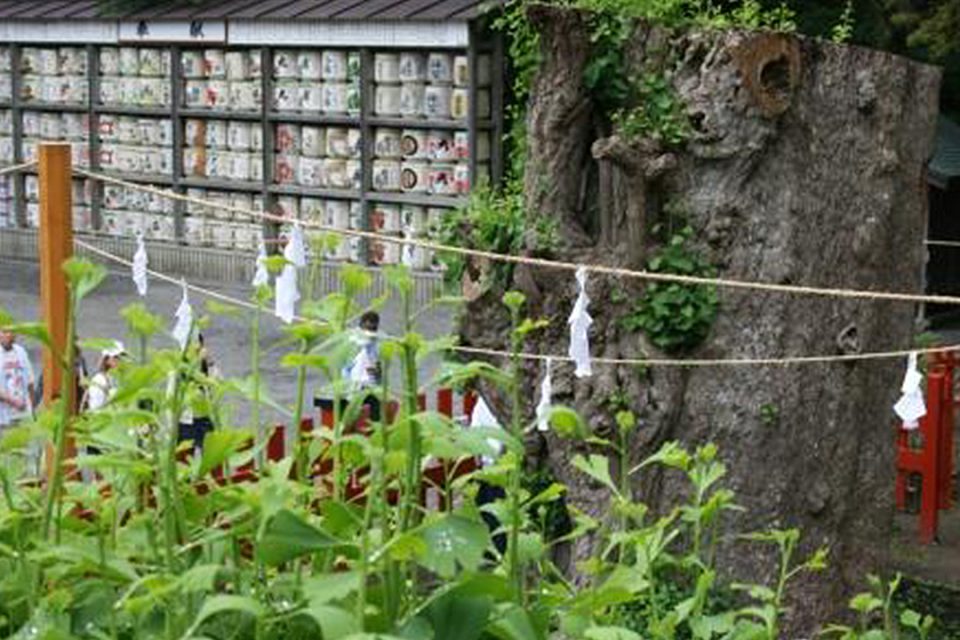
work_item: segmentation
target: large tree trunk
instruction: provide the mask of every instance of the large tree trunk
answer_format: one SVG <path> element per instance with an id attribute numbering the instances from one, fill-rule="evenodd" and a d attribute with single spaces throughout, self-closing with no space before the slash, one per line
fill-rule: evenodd
<path id="1" fill-rule="evenodd" d="M 682 204 L 698 247 L 726 278 L 859 289 L 921 291 L 926 213 L 925 165 L 931 152 L 940 75 L 936 69 L 883 53 L 788 35 L 746 32 L 694 32 L 675 36 L 641 25 L 630 44 L 628 74 L 673 60 L 670 78 L 694 125 L 693 138 L 680 149 L 666 150 L 650 140 L 596 139 L 593 106 L 581 80 L 590 52 L 585 17 L 573 11 L 541 6 L 530 11 L 542 39 L 543 62 L 530 105 L 526 197 L 530 208 L 560 220 L 566 260 L 640 267 L 652 248 L 646 232 L 666 201 Z M 610 429 L 613 418 L 604 401 L 616 390 L 623 390 L 643 422 L 632 446 L 637 461 L 667 440 L 717 443 L 730 471 L 726 482 L 748 510 L 730 523 L 733 531 L 799 526 L 807 548 L 829 545 L 832 573 L 797 585 L 791 634 L 805 632 L 843 606 L 842 594 L 884 563 L 891 528 L 894 457 L 891 410 L 905 363 L 890 360 L 793 366 L 675 369 L 596 366 L 594 377 L 576 380 L 570 367 L 560 367 L 554 377 L 555 402 L 575 405 L 595 429 Z M 702 358 L 739 358 L 902 349 L 910 346 L 915 310 L 911 304 L 849 300 L 721 289 L 719 315 L 706 341 L 691 355 Z M 641 335 L 624 329 L 619 321 L 642 290 L 643 283 L 591 277 L 592 354 L 613 357 L 661 356 Z M 551 318 L 552 328 L 527 346 L 543 353 L 565 354 L 575 285 L 571 272 L 526 268 L 517 270 L 516 285 L 534 295 L 532 314 Z M 601 517 L 606 509 L 603 493 L 567 464 L 576 445 L 551 438 L 550 464 L 570 488 L 569 499 L 583 510 Z M 468 344 L 503 347 L 506 322 L 490 294 L 474 302 L 462 320 L 461 335 Z M 722 565 L 736 576 L 765 581 L 774 567 L 770 556 L 731 542 L 721 554 Z M 684 489 L 673 476 L 639 477 L 635 491 L 657 509 L 677 504 Z M 530 395 L 541 372 L 528 364 Z M 586 539 L 573 552 L 581 558 L 592 550 Z M 610 299 L 614 289 L 628 293 L 626 303 Z M 776 422 L 761 417 L 765 404 L 774 409 Z"/>

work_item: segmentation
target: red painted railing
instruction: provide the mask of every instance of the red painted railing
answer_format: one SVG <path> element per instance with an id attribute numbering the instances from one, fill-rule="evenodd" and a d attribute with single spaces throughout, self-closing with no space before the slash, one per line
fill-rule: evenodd
<path id="1" fill-rule="evenodd" d="M 958 361 L 954 351 L 931 355 L 926 382 L 926 405 L 927 413 L 919 422 L 919 428 L 911 431 L 899 427 L 897 442 L 897 472 L 895 492 L 897 508 L 904 511 L 907 506 L 908 485 L 911 475 L 920 475 L 919 541 L 924 545 L 936 540 L 938 525 L 939 511 L 951 508 L 953 487 L 955 412 L 957 400 L 954 395 L 954 376 Z"/>
<path id="2" fill-rule="evenodd" d="M 442 509 L 445 505 L 444 490 L 448 482 L 477 468 L 477 461 L 470 456 L 457 460 L 431 461 L 424 470 L 421 503 Z M 459 397 L 450 389 L 439 389 L 436 393 L 435 406 L 437 412 L 450 418 L 470 416 L 476 403 L 476 395 L 469 393 Z M 285 455 L 286 426 L 277 424 L 272 430 L 267 447 L 267 460 L 280 461 Z M 366 487 L 365 479 L 369 469 L 363 468 L 354 471 L 349 477 L 345 491 L 348 500 L 361 500 Z M 332 461 L 328 459 L 319 459 L 312 464 L 311 473 L 315 479 L 320 479 L 321 485 L 330 489 L 329 475 L 332 471 Z M 367 433 L 370 407 L 366 406 L 355 424 L 346 426 L 345 433 Z M 334 426 L 334 413 L 332 403 L 322 403 L 319 413 L 319 424 L 326 429 Z M 256 477 L 255 467 L 252 462 L 236 471 L 231 477 L 233 482 L 255 481 Z M 316 423 L 313 418 L 305 418 L 301 421 L 300 430 L 301 434 L 311 433 Z M 391 422 L 398 411 L 397 402 L 391 402 L 386 408 L 384 417 Z M 418 398 L 418 406 L 421 411 L 427 408 L 427 398 L 423 393 Z M 216 475 L 218 481 L 223 482 L 223 477 Z M 461 411 L 455 412 L 458 407 Z"/>

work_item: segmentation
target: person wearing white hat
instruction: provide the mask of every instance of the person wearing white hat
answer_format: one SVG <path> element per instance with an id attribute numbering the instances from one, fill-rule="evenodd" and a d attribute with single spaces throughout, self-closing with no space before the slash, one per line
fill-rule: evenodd
<path id="1" fill-rule="evenodd" d="M 118 365 L 121 357 L 126 354 L 123 344 L 116 340 L 113 345 L 102 350 L 98 371 L 90 380 L 84 405 L 87 410 L 96 411 L 103 407 L 113 396 L 116 392 L 116 381 L 112 372 Z"/>

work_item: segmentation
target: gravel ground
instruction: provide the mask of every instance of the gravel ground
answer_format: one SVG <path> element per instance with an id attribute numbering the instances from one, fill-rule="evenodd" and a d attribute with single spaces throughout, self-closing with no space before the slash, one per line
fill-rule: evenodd
<path id="1" fill-rule="evenodd" d="M 126 328 L 119 312 L 125 306 L 140 299 L 128 273 L 112 271 L 104 283 L 83 302 L 79 317 L 78 334 L 82 339 L 97 338 L 114 338 L 126 341 Z M 250 374 L 249 316 L 245 313 L 239 317 L 216 316 L 204 331 L 205 340 L 225 377 L 244 377 Z M 39 266 L 30 262 L 4 260 L 0 265 L 0 308 L 22 321 L 36 320 L 39 315 Z M 287 349 L 279 345 L 284 336 L 281 322 L 271 315 L 265 315 L 261 327 L 262 362 L 261 373 L 272 397 L 284 406 L 292 407 L 295 401 L 295 372 L 280 366 L 278 362 Z M 152 279 L 145 303 L 152 312 L 171 319 L 180 301 L 180 287 Z M 453 322 L 452 309 L 436 307 L 424 311 L 418 318 L 418 329 L 430 339 L 451 331 Z M 250 287 L 197 281 L 192 283 L 236 298 L 247 299 L 250 294 Z M 394 304 L 388 303 L 382 313 L 381 330 L 391 333 L 399 332 L 401 319 Z M 437 361 L 427 360 L 421 370 L 424 380 L 436 370 Z M 198 294 L 191 294 L 191 301 L 196 314 L 204 308 L 204 299 Z M 33 344 L 25 343 L 35 365 L 39 366 L 40 350 Z M 245 407 L 237 406 L 234 416 L 238 424 L 244 424 L 247 412 Z M 89 351 L 84 354 L 89 367 L 95 366 L 98 354 Z M 308 399 L 319 382 L 315 380 L 308 380 Z M 157 338 L 158 347 L 164 340 L 166 346 L 173 345 L 172 338 Z"/>

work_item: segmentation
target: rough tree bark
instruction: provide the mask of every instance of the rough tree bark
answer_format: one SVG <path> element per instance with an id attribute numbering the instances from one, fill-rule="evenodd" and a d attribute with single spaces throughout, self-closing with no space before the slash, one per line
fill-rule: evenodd
<path id="1" fill-rule="evenodd" d="M 671 61 L 670 81 L 686 107 L 695 133 L 684 147 L 668 151 L 649 140 L 629 141 L 614 135 L 596 139 L 596 113 L 581 78 L 591 50 L 585 16 L 575 11 L 536 5 L 529 14 L 541 36 L 543 58 L 530 106 L 525 194 L 529 209 L 557 217 L 563 236 L 563 260 L 641 267 L 652 246 L 645 229 L 662 217 L 665 200 L 681 204 L 694 231 L 696 245 L 726 277 L 767 282 L 898 291 L 920 291 L 926 211 L 925 164 L 931 153 L 939 82 L 937 69 L 884 53 L 788 35 L 747 32 L 689 32 L 675 35 L 640 24 L 629 44 L 627 75 Z M 891 529 L 894 456 L 891 407 L 897 393 L 904 362 L 872 361 L 828 365 L 680 369 L 597 366 L 593 377 L 576 381 L 569 366 L 554 374 L 555 402 L 576 406 L 595 429 L 610 429 L 613 417 L 603 403 L 615 389 L 624 391 L 643 423 L 632 444 L 635 461 L 651 454 L 661 442 L 676 438 L 689 445 L 715 441 L 729 469 L 728 484 L 747 511 L 729 524 L 732 531 L 751 531 L 775 526 L 801 528 L 806 551 L 824 544 L 831 548 L 831 574 L 797 584 L 790 637 L 798 637 L 842 608 L 846 592 L 884 564 Z M 707 340 L 691 356 L 707 358 L 736 358 L 904 349 L 912 343 L 914 305 L 721 290 L 719 315 Z M 613 357 L 661 356 L 640 334 L 625 330 L 619 321 L 642 290 L 642 283 L 591 277 L 592 354 Z M 551 329 L 527 346 L 542 353 L 566 354 L 567 320 L 576 288 L 572 273 L 525 268 L 517 270 L 514 284 L 533 296 L 531 314 L 552 319 Z M 461 323 L 462 338 L 467 344 L 502 347 L 507 323 L 492 291 L 472 302 Z M 604 516 L 603 491 L 568 466 L 576 445 L 551 438 L 549 463 L 570 488 L 569 500 L 589 514 Z M 770 556 L 731 542 L 721 554 L 721 564 L 738 577 L 767 580 L 773 567 Z M 673 476 L 649 474 L 637 479 L 636 493 L 656 508 L 676 504 L 684 489 Z M 541 371 L 532 363 L 526 371 L 531 398 Z M 780 416 L 774 425 L 760 416 L 765 404 Z M 614 288 L 628 293 L 625 304 L 610 300 Z M 576 557 L 590 552 L 590 539 L 573 550 Z"/>

